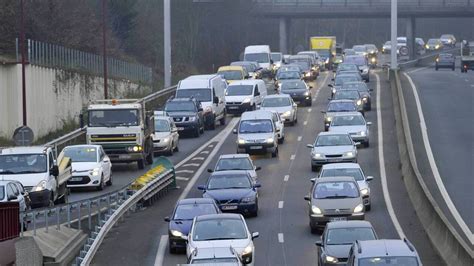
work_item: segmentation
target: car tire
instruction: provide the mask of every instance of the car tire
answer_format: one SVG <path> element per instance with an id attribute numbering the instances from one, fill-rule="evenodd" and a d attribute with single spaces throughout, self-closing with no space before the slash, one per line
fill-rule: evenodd
<path id="1" fill-rule="evenodd" d="M 153 165 L 154 158 L 153 160 L 154 156 L 154 152 L 152 150 L 150 153 L 149 151 L 149 155 L 148 153 L 145 159 L 147 164 L 151 165 L 152 163 Z"/>
<path id="2" fill-rule="evenodd" d="M 285 137 L 283 136 L 282 138 L 278 139 L 278 143 L 280 144 L 284 143 L 284 141 Z"/>
<path id="3" fill-rule="evenodd" d="M 179 143 L 179 141 L 176 145 L 175 149 L 174 147 L 175 152 L 179 152 L 179 145 L 178 147 Z"/>
<path id="4" fill-rule="evenodd" d="M 102 174 L 100 182 L 96 189 L 99 191 L 102 191 L 104 189 L 105 185 L 104 181 L 104 177 Z"/>
<path id="5" fill-rule="evenodd" d="M 310 225 L 310 228 L 311 234 L 318 234 L 319 230 L 317 227 L 314 227 Z"/>
<path id="6" fill-rule="evenodd" d="M 111 171 L 109 179 L 106 183 L 107 186 L 111 186 L 113 183 L 112 177 L 112 173 Z"/>
<path id="7" fill-rule="evenodd" d="M 366 204 L 365 209 L 366 211 L 370 211 L 371 209 L 371 204 L 367 205 Z"/>
<path id="8" fill-rule="evenodd" d="M 371 145 L 370 144 L 369 141 L 365 141 L 367 142 L 364 142 L 364 147 L 367 148 Z"/>
<path id="9" fill-rule="evenodd" d="M 145 161 L 142 159 L 141 159 L 137 161 L 137 165 L 138 169 L 142 170 L 143 169 L 145 168 Z"/>
<path id="10" fill-rule="evenodd" d="M 223 116 L 219 121 L 221 126 L 224 126 L 226 123 L 226 115 L 227 115 L 225 111 L 223 114 Z"/>
<path id="11" fill-rule="evenodd" d="M 271 155 L 272 155 L 273 159 L 274 158 L 278 156 L 278 146 L 277 148 L 276 146 L 275 151 L 273 151 Z"/>
<path id="12" fill-rule="evenodd" d="M 174 152 L 174 147 L 173 149 L 174 143 L 171 143 L 170 149 L 169 150 L 167 154 L 168 156 L 172 156 Z"/>
<path id="13" fill-rule="evenodd" d="M 169 253 L 172 254 L 176 254 L 177 253 L 177 249 L 176 248 L 171 246 L 171 243 L 169 243 Z"/>
<path id="14" fill-rule="evenodd" d="M 311 168 L 311 169 L 313 172 L 317 172 L 318 170 L 318 166 L 316 166 L 312 165 Z"/>
<path id="15" fill-rule="evenodd" d="M 312 105 L 312 98 L 309 98 L 311 99 L 307 102 L 306 106 L 311 107 Z"/>
<path id="16" fill-rule="evenodd" d="M 256 210 L 250 215 L 253 217 L 257 217 L 258 215 L 258 200 L 256 200 Z"/>
<path id="17" fill-rule="evenodd" d="M 196 128 L 196 129 L 193 134 L 193 137 L 199 137 L 201 133 L 201 129 L 200 128 Z"/>

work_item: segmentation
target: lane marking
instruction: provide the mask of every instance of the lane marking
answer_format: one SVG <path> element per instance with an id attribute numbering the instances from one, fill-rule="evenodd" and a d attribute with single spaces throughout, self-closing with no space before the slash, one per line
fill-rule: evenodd
<path id="1" fill-rule="evenodd" d="M 199 153 L 203 154 L 209 154 L 209 151 L 205 150 L 207 151 L 203 151 Z"/>
<path id="2" fill-rule="evenodd" d="M 284 181 L 287 182 L 289 179 L 289 175 L 285 175 L 284 177 Z"/>
<path id="3" fill-rule="evenodd" d="M 413 73 L 423 70 L 430 68 L 430 66 L 426 66 L 428 67 L 423 67 L 412 70 L 407 73 Z"/>
<path id="4" fill-rule="evenodd" d="M 211 144 L 207 146 L 210 148 L 213 148 L 214 146 L 215 145 Z"/>
<path id="5" fill-rule="evenodd" d="M 297 141 L 301 141 L 302 140 L 302 136 L 298 136 Z M 473 85 L 474 85 L 474 84 L 473 83 Z"/>
<path id="6" fill-rule="evenodd" d="M 290 156 L 290 160 L 294 160 L 296 156 L 297 155 L 293 154 Z"/>
<path id="7" fill-rule="evenodd" d="M 176 178 L 175 176 L 176 180 L 189 181 L 189 178 L 187 177 L 176 176 Z"/>
<path id="8" fill-rule="evenodd" d="M 278 208 L 282 209 L 284 204 L 284 201 L 279 201 L 278 206 Z"/>
<path id="9" fill-rule="evenodd" d="M 308 111 L 309 114 L 312 110 L 312 108 L 310 108 L 306 111 Z"/>
<path id="10" fill-rule="evenodd" d="M 196 157 L 192 158 L 192 160 L 203 160 L 206 158 L 204 157 Z"/>
<path id="11" fill-rule="evenodd" d="M 192 170 L 179 170 L 174 172 L 176 173 L 174 174 L 181 173 L 194 173 L 194 171 Z"/>
<path id="12" fill-rule="evenodd" d="M 418 116 L 420 121 L 420 125 L 423 141 L 430 166 L 434 176 L 436 183 L 445 202 L 448 208 L 461 229 L 467 237 L 472 245 L 474 242 L 474 236 L 472 232 L 466 224 L 459 213 L 456 207 L 452 201 L 446 189 L 442 180 L 437 166 L 434 157 L 429 141 L 426 124 L 418 93 L 418 90 L 410 76 L 405 73 L 403 73 L 408 80 L 410 84 L 415 100 L 417 108 Z"/>
<path id="13" fill-rule="evenodd" d="M 195 163 L 190 163 L 182 165 L 184 167 L 190 167 L 188 166 L 196 167 L 200 165 L 201 164 Z"/>
<path id="14" fill-rule="evenodd" d="M 383 132 L 383 128 L 381 110 L 381 97 L 380 80 L 379 75 L 375 72 L 376 82 L 376 100 L 377 120 L 378 142 L 378 152 L 381 181 L 385 203 L 390 217 L 398 234 L 401 239 L 405 238 L 405 235 L 393 208 L 387 183 L 387 179 L 385 166 L 384 149 Z"/>
<path id="15" fill-rule="evenodd" d="M 168 244 L 168 235 L 162 235 L 160 239 L 160 240 L 156 257 L 155 258 L 154 266 L 159 266 L 163 265 L 165 252 L 167 244 Z"/>
<path id="16" fill-rule="evenodd" d="M 303 125 L 304 123 L 305 127 L 308 123 L 308 121 L 304 121 Z"/>
<path id="17" fill-rule="evenodd" d="M 284 237 L 283 233 L 278 233 L 278 239 L 279 243 L 284 243 Z"/>

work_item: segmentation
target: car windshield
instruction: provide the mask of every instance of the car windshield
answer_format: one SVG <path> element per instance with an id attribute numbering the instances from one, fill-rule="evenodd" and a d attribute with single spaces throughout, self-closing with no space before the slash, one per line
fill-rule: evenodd
<path id="1" fill-rule="evenodd" d="M 451 54 L 441 54 L 439 55 L 440 59 L 452 59 L 453 57 L 453 55 Z"/>
<path id="2" fill-rule="evenodd" d="M 355 90 L 339 90 L 335 93 L 334 98 L 336 100 L 349 99 L 353 100 L 361 98 L 360 97 L 359 92 Z"/>
<path id="3" fill-rule="evenodd" d="M 254 72 L 257 68 L 257 66 L 251 63 L 243 62 L 233 62 L 229 65 L 234 66 L 241 66 L 245 68 L 248 72 Z"/>
<path id="4" fill-rule="evenodd" d="M 388 45 L 387 46 L 391 45 L 391 41 L 386 41 L 384 45 Z"/>
<path id="5" fill-rule="evenodd" d="M 408 266 L 417 266 L 419 265 L 416 257 L 400 256 L 389 256 L 385 257 L 379 257 L 363 258 L 359 259 L 359 264 L 357 265 L 364 266 L 393 266 L 397 265 Z"/>
<path id="6" fill-rule="evenodd" d="M 248 158 L 221 158 L 217 163 L 216 167 L 216 171 L 235 170 L 253 170 L 253 168 L 252 164 Z"/>
<path id="7" fill-rule="evenodd" d="M 341 89 L 346 90 L 357 90 L 360 92 L 368 92 L 368 88 L 366 84 L 363 82 L 357 82 L 353 83 L 351 82 L 347 82 L 343 84 Z"/>
<path id="8" fill-rule="evenodd" d="M 5 195 L 5 186 L 0 186 L 0 201 L 4 199 Z"/>
<path id="9" fill-rule="evenodd" d="M 352 49 L 357 52 L 366 52 L 366 47 L 362 45 L 356 45 L 358 46 L 354 46 Z"/>
<path id="10" fill-rule="evenodd" d="M 108 110 L 89 110 L 89 120 L 88 127 L 104 127 L 127 126 L 137 126 L 139 122 L 138 110 L 134 109 L 113 109 Z"/>
<path id="11" fill-rule="evenodd" d="M 318 137 L 315 143 L 315 146 L 319 147 L 324 146 L 339 146 L 352 145 L 352 142 L 350 136 L 345 134 L 339 134 L 335 135 L 322 135 Z"/>
<path id="12" fill-rule="evenodd" d="M 300 73 L 295 71 L 284 71 L 286 72 L 282 72 L 278 73 L 277 78 L 277 80 L 290 79 L 300 79 Z"/>
<path id="13" fill-rule="evenodd" d="M 357 186 L 354 182 L 348 181 L 337 181 L 335 182 L 325 182 L 317 183 L 314 190 L 314 199 L 339 198 L 355 198 L 359 197 L 359 192 Z"/>
<path id="14" fill-rule="evenodd" d="M 38 173 L 42 173 L 47 171 L 47 159 L 45 154 L 14 154 L 10 155 L 0 155 L 0 175 L 19 174 Z"/>
<path id="15" fill-rule="evenodd" d="M 376 238 L 374 231 L 370 228 L 366 228 L 363 227 L 359 228 L 336 228 L 328 230 L 326 240 L 326 245 L 351 245 L 357 240 L 361 241 L 368 240 L 375 240 Z"/>
<path id="16" fill-rule="evenodd" d="M 200 89 L 178 89 L 176 92 L 176 98 L 189 98 L 193 97 L 197 100 L 201 102 L 211 101 L 211 89 L 207 88 L 202 88 Z"/>
<path id="17" fill-rule="evenodd" d="M 155 127 L 155 132 L 170 132 L 170 126 L 169 121 L 162 119 L 157 119 L 154 121 Z"/>
<path id="18" fill-rule="evenodd" d="M 301 73 L 301 69 L 299 66 L 295 65 L 287 66 L 289 65 L 285 66 L 283 66 L 278 70 L 277 75 L 282 72 L 290 71 L 294 71 L 300 73 Z"/>
<path id="19" fill-rule="evenodd" d="M 194 103 L 190 101 L 171 101 L 167 103 L 166 102 L 165 111 L 168 112 L 195 112 L 196 110 Z"/>
<path id="20" fill-rule="evenodd" d="M 335 85 L 340 86 L 341 86 L 346 82 L 350 82 L 357 81 L 361 80 L 354 75 L 343 75 L 345 76 L 338 75 L 335 80 Z"/>
<path id="21" fill-rule="evenodd" d="M 340 64 L 337 69 L 339 71 L 359 71 L 358 67 L 356 66 L 358 65 L 352 64 L 342 63 L 344 64 Z"/>
<path id="22" fill-rule="evenodd" d="M 362 126 L 366 124 L 364 118 L 361 116 L 363 115 L 340 115 L 342 116 L 337 116 L 333 117 L 332 121 L 331 126 Z"/>
<path id="23" fill-rule="evenodd" d="M 227 175 L 215 175 L 210 177 L 207 186 L 208 191 L 209 190 L 220 189 L 230 189 L 247 188 L 251 188 L 251 184 L 249 179 L 247 175 L 245 174 L 231 174 Z"/>
<path id="24" fill-rule="evenodd" d="M 344 55 L 348 56 L 349 55 L 354 55 L 355 53 L 356 52 L 352 49 L 347 49 L 345 50 L 344 51 Z"/>
<path id="25" fill-rule="evenodd" d="M 429 39 L 427 43 L 428 44 L 437 44 L 438 43 L 438 39 Z"/>
<path id="26" fill-rule="evenodd" d="M 452 35 L 443 35 L 439 38 L 442 39 L 451 39 L 452 37 Z"/>
<path id="27" fill-rule="evenodd" d="M 285 90 L 300 89 L 306 89 L 306 85 L 305 85 L 304 81 L 286 81 L 281 84 L 281 90 Z"/>
<path id="28" fill-rule="evenodd" d="M 252 95 L 253 91 L 253 85 L 229 85 L 226 91 L 226 95 L 229 96 L 249 95 Z"/>
<path id="29" fill-rule="evenodd" d="M 227 80 L 239 80 L 243 79 L 243 76 L 241 71 L 235 70 L 230 70 L 226 71 L 219 71 L 218 74 L 223 78 Z"/>
<path id="30" fill-rule="evenodd" d="M 177 206 L 173 217 L 173 220 L 192 220 L 194 217 L 202 215 L 210 214 L 214 214 L 218 213 L 215 206 L 213 204 L 209 203 L 201 203 L 197 204 L 182 204 Z"/>
<path id="31" fill-rule="evenodd" d="M 300 66 L 301 69 L 305 71 L 308 71 L 310 68 L 310 62 L 308 60 L 304 59 L 290 59 L 290 63 L 293 64 Z"/>
<path id="32" fill-rule="evenodd" d="M 351 102 L 331 102 L 328 106 L 328 112 L 342 112 L 353 111 L 357 111 L 357 107 L 356 107 L 355 103 Z"/>
<path id="33" fill-rule="evenodd" d="M 350 63 L 354 64 L 358 66 L 361 66 L 366 65 L 366 59 L 362 56 L 352 56 L 350 57 L 346 57 L 344 61 L 346 63 Z"/>
<path id="34" fill-rule="evenodd" d="M 70 158 L 72 162 L 96 162 L 98 161 L 97 156 L 97 148 L 95 147 L 81 146 L 79 147 L 68 147 L 64 148 L 64 156 Z"/>
<path id="35" fill-rule="evenodd" d="M 279 107 L 290 106 L 291 104 L 290 99 L 287 97 L 277 97 L 273 98 L 264 98 L 264 99 L 261 105 L 263 107 Z"/>
<path id="36" fill-rule="evenodd" d="M 316 57 L 315 56 L 313 53 L 309 52 L 301 52 L 297 54 L 300 55 L 306 55 L 311 57 L 312 58 Z"/>
<path id="37" fill-rule="evenodd" d="M 234 265 L 234 264 L 239 262 L 237 258 L 209 258 L 207 259 L 194 259 L 192 260 L 192 264 L 202 264 L 217 265 L 225 263 L 233 263 L 230 265 Z"/>
<path id="38" fill-rule="evenodd" d="M 367 49 L 372 50 L 376 50 L 376 46 L 372 44 L 367 44 L 365 45 Z"/>
<path id="39" fill-rule="evenodd" d="M 244 55 L 244 60 L 249 61 L 255 61 L 259 63 L 269 63 L 269 57 L 268 53 L 249 53 Z"/>
<path id="40" fill-rule="evenodd" d="M 282 61 L 282 55 L 279 53 L 271 53 L 271 59 L 275 62 Z"/>
<path id="41" fill-rule="evenodd" d="M 364 180 L 364 177 L 362 172 L 361 169 L 355 168 L 346 168 L 342 169 L 340 168 L 338 169 L 326 169 L 321 173 L 321 177 L 325 177 L 344 176 L 349 176 L 354 177 L 355 181 L 360 181 Z"/>
<path id="42" fill-rule="evenodd" d="M 270 120 L 264 119 L 266 120 L 245 120 L 240 123 L 239 129 L 239 133 L 245 134 L 248 133 L 269 133 L 273 132 L 272 121 Z"/>
<path id="43" fill-rule="evenodd" d="M 209 220 L 200 220 L 196 222 L 195 221 L 192 238 L 195 241 L 225 240 L 226 239 L 245 239 L 248 237 L 246 228 L 243 222 L 239 219 L 221 218 Z"/>

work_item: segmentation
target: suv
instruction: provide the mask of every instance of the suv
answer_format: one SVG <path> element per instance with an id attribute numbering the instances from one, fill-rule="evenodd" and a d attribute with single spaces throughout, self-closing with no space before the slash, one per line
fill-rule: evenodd
<path id="1" fill-rule="evenodd" d="M 422 263 L 418 254 L 413 245 L 406 239 L 401 240 L 391 239 L 385 239 L 379 240 L 356 241 L 351 248 L 347 265 L 353 266 L 360 265 L 378 265 L 382 259 L 385 263 L 382 265 L 396 265 L 417 266 L 421 266 Z"/>
<path id="2" fill-rule="evenodd" d="M 192 133 L 194 137 L 197 137 L 204 132 L 203 111 L 201 103 L 194 98 L 176 98 L 168 100 L 165 106 L 165 110 L 168 115 L 173 118 L 173 120 L 179 132 L 188 132 Z"/>

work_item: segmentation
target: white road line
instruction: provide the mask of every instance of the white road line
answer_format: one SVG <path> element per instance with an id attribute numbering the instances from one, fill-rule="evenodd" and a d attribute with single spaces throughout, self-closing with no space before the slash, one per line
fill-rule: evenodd
<path id="1" fill-rule="evenodd" d="M 155 258 L 154 266 L 162 266 L 163 264 L 166 247 L 168 243 L 168 235 L 162 235 L 160 239 L 160 240 L 156 257 Z"/>
<path id="2" fill-rule="evenodd" d="M 284 243 L 284 237 L 283 233 L 278 233 L 278 242 L 280 243 Z"/>
<path id="3" fill-rule="evenodd" d="M 379 75 L 375 73 L 376 81 L 377 79 L 376 90 L 377 120 L 378 142 L 378 153 L 381 181 L 385 203 L 390 217 L 398 234 L 401 239 L 405 238 L 405 235 L 393 208 L 387 183 L 387 179 L 385 166 L 384 149 L 383 132 L 383 128 L 381 110 L 381 97 L 380 80 Z"/>
<path id="4" fill-rule="evenodd" d="M 308 123 L 308 121 L 304 121 L 303 125 L 304 123 L 305 127 Z"/>
<path id="5" fill-rule="evenodd" d="M 426 67 L 424 67 L 418 68 L 408 72 L 409 73 L 413 73 L 426 69 L 430 68 L 430 66 Z"/>
<path id="6" fill-rule="evenodd" d="M 310 108 L 306 111 L 308 111 L 309 114 L 312 110 L 312 108 Z"/>
<path id="7" fill-rule="evenodd" d="M 203 160 L 206 158 L 204 157 L 196 157 L 192 158 L 192 160 Z"/>
<path id="8" fill-rule="evenodd" d="M 203 154 L 209 154 L 209 151 L 205 150 L 207 151 L 203 151 L 199 153 Z"/>
<path id="9" fill-rule="evenodd" d="M 284 181 L 287 182 L 289 179 L 289 175 L 285 175 L 284 177 Z"/>
<path id="10" fill-rule="evenodd" d="M 294 160 L 296 156 L 295 154 L 294 154 L 290 156 L 290 160 Z"/>
<path id="11" fill-rule="evenodd" d="M 284 204 L 284 201 L 279 201 L 278 206 L 278 208 L 282 209 Z"/>
<path id="12" fill-rule="evenodd" d="M 215 145 L 211 144 L 207 146 L 210 148 L 213 148 L 214 146 Z"/>
<path id="13" fill-rule="evenodd" d="M 298 136 L 297 141 L 301 141 L 302 140 L 302 136 Z"/>
<path id="14" fill-rule="evenodd" d="M 404 73 L 405 76 L 408 80 L 411 86 L 414 96 L 417 108 L 420 124 L 423 141 L 430 166 L 434 176 L 436 183 L 445 202 L 454 218 L 470 241 L 471 245 L 474 243 L 474 236 L 472 232 L 466 224 L 459 213 L 456 207 L 452 201 L 448 193 L 440 176 L 429 141 L 426 124 L 417 89 L 413 81 L 410 76 Z"/>
<path id="15" fill-rule="evenodd" d="M 190 163 L 182 165 L 182 167 L 190 167 L 188 166 L 196 167 L 200 165 L 201 164 L 195 163 Z"/>
<path id="16" fill-rule="evenodd" d="M 190 179 L 187 177 L 176 176 L 177 181 L 178 180 L 187 181 Z"/>
<path id="17" fill-rule="evenodd" d="M 174 172 L 176 173 L 174 174 L 181 173 L 194 173 L 194 171 L 192 170 L 179 170 Z"/>

